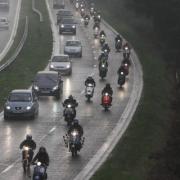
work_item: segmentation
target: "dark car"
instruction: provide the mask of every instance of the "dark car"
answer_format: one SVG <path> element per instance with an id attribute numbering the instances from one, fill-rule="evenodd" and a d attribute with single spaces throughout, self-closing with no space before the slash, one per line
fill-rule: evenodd
<path id="1" fill-rule="evenodd" d="M 75 19 L 69 18 L 66 18 L 62 19 L 62 20 L 59 26 L 59 34 L 68 33 L 70 33 L 76 35 L 76 24 L 74 20 Z"/>
<path id="2" fill-rule="evenodd" d="M 35 118 L 35 117 L 38 113 L 39 109 L 38 99 L 36 95 L 32 90 L 22 89 L 12 90 L 4 106 L 4 118 L 5 120 L 10 118 L 11 117 L 20 116 L 24 116 L 28 117 Z"/>
<path id="3" fill-rule="evenodd" d="M 60 94 L 61 94 L 63 90 L 62 91 L 63 85 L 63 81 L 61 80 L 61 76 L 57 73 L 59 72 L 51 71 L 39 71 L 35 77 L 35 78 L 33 82 L 32 89 L 37 95 L 38 96 L 54 96 L 58 99 L 60 98 Z"/>
<path id="4" fill-rule="evenodd" d="M 53 8 L 56 9 L 64 9 L 65 8 L 65 4 L 64 0 L 53 0 Z"/>
<path id="5" fill-rule="evenodd" d="M 7 10 L 5 9 L 9 10 L 9 0 L 0 0 L 0 9 Z"/>
<path id="6" fill-rule="evenodd" d="M 62 20 L 64 18 L 72 18 L 73 16 L 72 12 L 68 10 L 59 10 L 56 15 L 57 15 L 57 25 L 59 25 L 59 24 Z"/>

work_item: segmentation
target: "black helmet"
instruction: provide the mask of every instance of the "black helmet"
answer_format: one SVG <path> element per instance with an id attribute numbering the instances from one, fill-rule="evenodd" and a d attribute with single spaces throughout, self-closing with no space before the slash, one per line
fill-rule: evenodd
<path id="1" fill-rule="evenodd" d="M 73 96 L 71 95 L 70 94 L 68 98 L 70 99 L 73 99 Z"/>
<path id="2" fill-rule="evenodd" d="M 46 152 L 46 148 L 42 146 L 39 148 L 39 152 L 43 153 Z"/>
<path id="3" fill-rule="evenodd" d="M 110 87 L 110 83 L 107 83 L 106 86 L 107 87 L 109 88 Z"/>
<path id="4" fill-rule="evenodd" d="M 91 80 L 94 79 L 90 76 L 89 75 L 87 79 L 89 80 Z"/>
<path id="5" fill-rule="evenodd" d="M 27 134 L 26 136 L 26 140 L 32 140 L 32 135 Z"/>

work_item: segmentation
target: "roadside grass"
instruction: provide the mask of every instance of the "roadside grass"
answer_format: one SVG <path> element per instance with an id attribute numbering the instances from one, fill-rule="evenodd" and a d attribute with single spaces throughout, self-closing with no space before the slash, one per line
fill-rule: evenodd
<path id="1" fill-rule="evenodd" d="M 125 0 L 97 0 L 96 2 L 103 15 L 104 19 L 108 22 L 131 43 L 138 55 L 143 68 L 143 73 L 144 87 L 142 96 L 137 110 L 130 125 L 120 141 L 117 145 L 104 164 L 92 178 L 92 180 L 109 180 L 107 179 L 116 180 L 143 180 L 147 179 L 148 174 L 153 166 L 156 162 L 156 153 L 164 147 L 166 142 L 168 133 L 171 126 L 171 106 L 170 106 L 172 98 L 171 94 L 172 90 L 171 87 L 172 83 L 170 82 L 171 78 L 168 75 L 167 65 L 158 49 L 158 44 L 153 33 L 152 25 L 150 20 L 138 16 L 124 5 Z"/>
<path id="2" fill-rule="evenodd" d="M 48 15 L 45 3 L 45 1 L 40 1 L 39 9 L 43 14 L 44 21 L 40 23 L 39 21 L 39 17 L 32 11 L 31 7 L 31 1 L 22 0 L 22 7 L 20 17 L 21 20 L 25 20 L 26 15 L 29 19 L 29 25 L 28 36 L 24 46 L 21 51 L 14 63 L 10 66 L 4 71 L 0 72 L 0 85 L 1 89 L 0 96 L 0 105 L 1 109 L 8 94 L 12 89 L 23 88 L 28 88 L 35 75 L 37 71 L 44 69 L 48 62 L 50 58 L 52 50 L 52 34 Z M 18 36 L 22 36 L 20 34 L 22 27 L 21 24 L 18 28 Z M 16 42 L 18 43 L 18 39 Z"/>

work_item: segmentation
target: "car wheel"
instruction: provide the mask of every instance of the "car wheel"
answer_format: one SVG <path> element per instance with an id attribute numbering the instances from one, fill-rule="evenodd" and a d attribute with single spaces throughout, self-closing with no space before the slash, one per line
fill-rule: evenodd
<path id="1" fill-rule="evenodd" d="M 82 56 L 82 51 L 79 55 L 80 59 Z"/>

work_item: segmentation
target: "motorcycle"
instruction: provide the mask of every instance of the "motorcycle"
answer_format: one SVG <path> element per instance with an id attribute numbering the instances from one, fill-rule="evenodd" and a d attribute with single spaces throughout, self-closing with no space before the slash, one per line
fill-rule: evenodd
<path id="1" fill-rule="evenodd" d="M 124 71 L 125 75 L 127 76 L 129 73 L 129 66 L 126 62 L 125 64 L 122 64 L 121 66 Z"/>
<path id="2" fill-rule="evenodd" d="M 100 62 L 99 69 L 99 77 L 100 75 L 101 79 L 104 79 L 106 77 L 108 70 L 108 68 L 105 62 Z"/>
<path id="3" fill-rule="evenodd" d="M 76 115 L 76 111 L 75 107 L 72 106 L 72 104 L 67 104 L 67 105 L 64 110 L 64 114 L 62 115 L 64 115 L 64 119 L 67 123 L 67 124 L 69 127 L 72 123 Z"/>
<path id="4" fill-rule="evenodd" d="M 100 41 L 99 39 L 101 46 L 103 46 L 105 42 L 105 35 L 103 33 L 100 37 Z"/>
<path id="5" fill-rule="evenodd" d="M 79 2 L 76 2 L 75 6 L 76 10 L 77 12 L 79 8 Z"/>
<path id="6" fill-rule="evenodd" d="M 31 164 L 30 160 L 30 156 L 34 155 L 33 154 L 33 150 L 29 147 L 27 146 L 23 146 L 22 153 L 22 164 L 24 172 L 28 172 L 27 171 L 30 167 L 30 162 Z"/>
<path id="7" fill-rule="evenodd" d="M 118 39 L 115 45 L 116 51 L 119 52 L 120 52 L 120 51 L 122 47 L 122 43 L 120 39 Z"/>
<path id="8" fill-rule="evenodd" d="M 87 18 L 85 18 L 84 21 L 84 26 L 87 27 L 89 23 L 89 19 Z"/>
<path id="9" fill-rule="evenodd" d="M 33 180 L 46 180 L 47 179 L 46 166 L 41 163 L 42 162 L 39 162 L 35 163 L 35 165 L 33 175 Z"/>
<path id="10" fill-rule="evenodd" d="M 80 10 L 81 17 L 84 17 L 85 15 L 85 10 L 86 9 L 82 8 Z"/>
<path id="11" fill-rule="evenodd" d="M 86 88 L 85 89 L 85 96 L 87 99 L 87 101 L 91 101 L 89 100 L 93 97 L 94 91 L 94 85 L 92 84 L 87 84 Z"/>
<path id="12" fill-rule="evenodd" d="M 125 83 L 126 77 L 123 71 L 121 71 L 118 78 L 118 84 L 121 88 Z"/>
<path id="13" fill-rule="evenodd" d="M 102 51 L 103 51 L 106 58 L 107 60 L 109 56 L 109 50 L 107 49 L 102 49 Z"/>
<path id="14" fill-rule="evenodd" d="M 123 51 L 123 55 L 124 59 L 129 59 L 130 55 L 130 50 L 128 46 L 125 46 Z"/>
<path id="15" fill-rule="evenodd" d="M 110 107 L 112 102 L 112 96 L 108 93 L 107 92 L 103 94 L 102 97 L 102 102 L 101 104 L 104 108 L 106 112 Z"/>
<path id="16" fill-rule="evenodd" d="M 122 64 L 126 66 L 130 67 L 131 64 L 130 59 L 123 59 Z"/>
<path id="17" fill-rule="evenodd" d="M 92 6 L 90 9 L 90 15 L 93 16 L 94 14 L 94 8 Z"/>
<path id="18" fill-rule="evenodd" d="M 66 133 L 66 136 L 63 136 L 64 141 L 67 148 L 69 148 L 69 150 L 72 154 L 72 158 L 73 157 L 77 156 L 77 152 L 80 151 L 84 143 L 85 138 L 83 136 L 82 140 L 81 138 L 78 131 L 75 128 L 68 136 Z"/>

